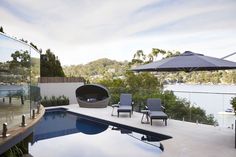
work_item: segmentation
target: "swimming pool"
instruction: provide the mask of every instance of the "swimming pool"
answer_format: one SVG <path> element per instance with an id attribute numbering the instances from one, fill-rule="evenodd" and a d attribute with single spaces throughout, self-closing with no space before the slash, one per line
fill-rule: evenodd
<path id="1" fill-rule="evenodd" d="M 132 130 L 118 126 L 114 126 L 89 119 L 85 118 L 82 116 L 65 111 L 61 110 L 54 110 L 52 111 L 47 111 L 44 116 L 40 123 L 36 126 L 34 134 L 33 139 L 32 145 L 29 146 L 29 152 L 35 157 L 40 157 L 44 156 L 53 157 L 65 157 L 63 156 L 75 157 L 79 156 L 86 157 L 97 156 L 95 157 L 125 156 L 132 155 L 143 156 L 148 157 L 157 156 L 161 153 L 164 148 L 160 141 L 171 138 L 171 137 L 165 135 L 155 134 L 150 135 L 146 134 L 140 134 L 138 130 Z"/>

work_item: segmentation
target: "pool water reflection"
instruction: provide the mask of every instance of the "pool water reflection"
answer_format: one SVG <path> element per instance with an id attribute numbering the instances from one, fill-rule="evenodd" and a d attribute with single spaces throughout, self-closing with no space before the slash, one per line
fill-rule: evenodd
<path id="1" fill-rule="evenodd" d="M 147 135 L 140 134 L 133 131 L 123 129 L 105 124 L 100 123 L 85 119 L 73 114 L 68 113 L 64 111 L 55 111 L 51 112 L 46 112 L 44 118 L 36 128 L 34 133 L 34 137 L 33 144 L 29 148 L 29 152 L 35 157 L 49 156 L 51 157 L 56 156 L 54 157 L 71 156 L 69 157 L 78 156 L 87 157 L 94 156 L 98 157 L 123 156 L 132 155 L 143 156 L 147 157 L 158 156 L 161 152 L 159 138 L 153 138 Z"/>

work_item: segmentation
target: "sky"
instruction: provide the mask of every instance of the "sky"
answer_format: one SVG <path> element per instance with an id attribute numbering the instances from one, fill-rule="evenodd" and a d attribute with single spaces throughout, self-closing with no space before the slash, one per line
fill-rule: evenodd
<path id="1" fill-rule="evenodd" d="M 206 55 L 220 58 L 236 51 L 236 0 L 197 0 L 193 1 L 185 0 L 91 0 L 40 0 L 36 1 L 28 0 L 0 0 L 0 24 L 8 35 L 16 37 L 20 39 L 23 38 L 35 44 L 44 51 L 49 48 L 57 55 L 63 65 L 68 65 L 85 64 L 91 61 L 101 58 L 107 58 L 120 61 L 126 60 L 130 61 L 137 50 L 142 50 L 147 54 L 151 52 L 152 48 L 157 48 L 166 50 L 183 52 L 187 50 Z M 236 56 L 228 59 L 236 62 Z"/>

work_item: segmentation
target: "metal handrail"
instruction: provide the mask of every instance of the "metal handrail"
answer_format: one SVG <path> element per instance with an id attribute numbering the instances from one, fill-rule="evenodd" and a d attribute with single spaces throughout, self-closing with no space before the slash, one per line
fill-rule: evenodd
<path id="1" fill-rule="evenodd" d="M 197 93 L 202 94 L 200 93 L 205 94 L 223 94 L 232 95 L 236 95 L 236 92 L 208 92 L 194 91 L 186 91 L 172 90 L 166 90 L 164 91 L 169 91 L 183 93 Z"/>
<path id="2" fill-rule="evenodd" d="M 4 33 L 1 33 L 0 31 L 0 35 L 2 35 L 8 38 L 18 42 L 27 46 L 29 46 L 29 48 L 34 50 L 38 53 L 41 54 L 39 50 L 36 49 L 31 45 L 16 38 L 17 37 L 12 37 Z"/>

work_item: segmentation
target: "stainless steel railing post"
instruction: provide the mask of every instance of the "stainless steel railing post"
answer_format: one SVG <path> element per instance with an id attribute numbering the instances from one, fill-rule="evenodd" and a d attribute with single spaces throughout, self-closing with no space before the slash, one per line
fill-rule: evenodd
<path id="1" fill-rule="evenodd" d="M 7 127 L 7 123 L 3 123 L 3 130 L 1 135 L 0 136 L 2 138 L 4 138 L 10 136 L 10 134 L 7 134 L 7 129 L 8 131 Z"/>
<path id="2" fill-rule="evenodd" d="M 25 115 L 23 113 L 22 118 L 21 127 L 25 127 L 27 124 L 26 125 Z"/>

